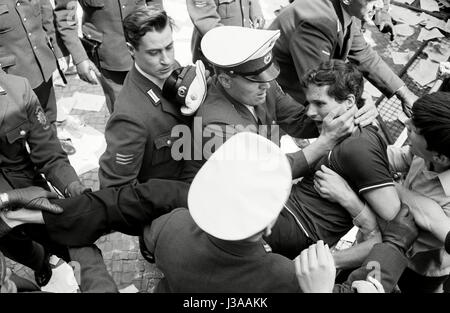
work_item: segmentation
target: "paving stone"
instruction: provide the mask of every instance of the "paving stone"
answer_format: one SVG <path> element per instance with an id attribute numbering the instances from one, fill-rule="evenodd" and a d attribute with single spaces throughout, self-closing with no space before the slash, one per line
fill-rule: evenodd
<path id="1" fill-rule="evenodd" d="M 111 270 L 114 274 L 114 272 L 119 273 L 122 271 L 123 267 L 121 262 L 111 262 Z"/>

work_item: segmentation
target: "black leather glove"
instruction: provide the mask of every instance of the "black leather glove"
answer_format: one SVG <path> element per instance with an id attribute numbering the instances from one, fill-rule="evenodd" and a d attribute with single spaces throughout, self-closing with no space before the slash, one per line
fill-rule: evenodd
<path id="1" fill-rule="evenodd" d="M 387 223 L 387 225 L 382 233 L 383 242 L 389 243 L 393 245 L 398 248 L 401 252 L 405 253 L 416 239 L 418 235 L 418 229 L 415 223 L 412 215 L 409 211 L 409 207 L 405 204 L 402 203 L 401 209 L 395 218 Z"/>
<path id="2" fill-rule="evenodd" d="M 48 212 L 56 214 L 64 212 L 62 208 L 49 202 L 49 200 L 47 199 L 58 198 L 57 194 L 46 190 L 40 187 L 31 186 L 31 187 L 11 190 L 6 193 L 8 199 L 6 201 L 2 201 L 2 208 L 7 207 L 14 208 L 21 207 L 34 210 L 48 211 Z"/>

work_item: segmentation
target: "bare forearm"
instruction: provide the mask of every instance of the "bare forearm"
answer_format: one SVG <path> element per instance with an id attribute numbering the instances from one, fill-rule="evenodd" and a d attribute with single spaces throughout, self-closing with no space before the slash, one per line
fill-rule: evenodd
<path id="1" fill-rule="evenodd" d="M 319 138 L 309 145 L 302 150 L 304 154 L 306 160 L 309 165 L 312 166 L 322 157 L 327 153 L 330 151 L 333 146 L 333 145 L 328 142 L 321 137 L 319 137 Z"/>
<path id="2" fill-rule="evenodd" d="M 337 250 L 333 252 L 333 256 L 336 268 L 340 269 L 355 268 L 361 266 L 361 265 L 367 257 L 373 246 L 377 243 L 382 242 L 380 233 L 377 234 L 365 241 L 347 249 L 341 250 Z"/>

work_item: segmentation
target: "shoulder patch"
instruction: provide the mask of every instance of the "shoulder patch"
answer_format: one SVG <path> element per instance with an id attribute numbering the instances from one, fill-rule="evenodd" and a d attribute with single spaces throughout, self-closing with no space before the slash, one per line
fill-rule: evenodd
<path id="1" fill-rule="evenodd" d="M 46 116 L 41 106 L 37 106 L 35 110 L 35 112 L 36 118 L 43 128 L 45 130 L 49 129 L 50 125 Z"/>

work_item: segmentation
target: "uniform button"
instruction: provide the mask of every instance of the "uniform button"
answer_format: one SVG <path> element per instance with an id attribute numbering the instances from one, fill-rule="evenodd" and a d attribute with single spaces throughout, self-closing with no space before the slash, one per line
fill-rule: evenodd
<path id="1" fill-rule="evenodd" d="M 171 140 L 167 140 L 167 145 L 170 145 L 171 144 Z"/>
<path id="2" fill-rule="evenodd" d="M 30 38 L 32 34 L 30 33 L 28 33 L 28 35 Z"/>
<path id="3" fill-rule="evenodd" d="M 26 21 L 28 19 L 25 18 L 22 20 Z"/>
<path id="4" fill-rule="evenodd" d="M 122 5 L 122 8 L 125 9 L 127 7 L 124 5 Z"/>
<path id="5" fill-rule="evenodd" d="M 33 49 L 36 50 L 38 48 L 35 46 L 33 46 Z"/>
<path id="6" fill-rule="evenodd" d="M 20 6 L 20 3 L 19 2 L 15 5 Z"/>
<path id="7" fill-rule="evenodd" d="M 91 34 L 88 34 L 87 37 L 90 38 L 92 37 Z"/>
<path id="8" fill-rule="evenodd" d="M 24 130 L 20 130 L 19 134 L 22 136 L 24 136 L 26 133 L 26 131 Z"/>

